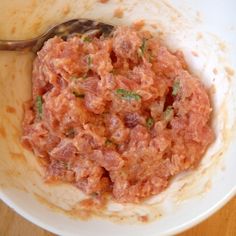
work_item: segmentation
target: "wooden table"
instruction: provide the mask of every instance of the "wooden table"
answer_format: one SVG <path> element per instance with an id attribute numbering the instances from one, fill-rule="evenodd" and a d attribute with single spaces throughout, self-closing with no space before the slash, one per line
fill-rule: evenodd
<path id="1" fill-rule="evenodd" d="M 202 223 L 187 231 L 183 233 L 177 236 L 206 236 L 210 235 L 219 236 L 236 236 L 236 197 L 234 197 L 227 205 L 208 219 Z M 38 227 L 27 221 L 13 211 L 2 202 L 0 200 L 0 236 L 32 236 L 30 235 L 38 236 L 52 236 L 54 235 Z"/>

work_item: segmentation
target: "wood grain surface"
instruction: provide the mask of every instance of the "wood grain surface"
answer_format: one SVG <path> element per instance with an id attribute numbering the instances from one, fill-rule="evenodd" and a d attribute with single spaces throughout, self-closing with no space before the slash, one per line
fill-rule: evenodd
<path id="1" fill-rule="evenodd" d="M 208 219 L 191 229 L 185 232 L 178 235 L 179 236 L 206 236 L 210 235 L 219 236 L 236 236 L 236 196 L 231 201 L 220 210 Z M 29 222 L 20 216 L 8 207 L 2 202 L 0 200 L 0 236 L 32 236 L 30 235 L 38 236 L 52 236 L 54 235 L 40 228 Z"/>

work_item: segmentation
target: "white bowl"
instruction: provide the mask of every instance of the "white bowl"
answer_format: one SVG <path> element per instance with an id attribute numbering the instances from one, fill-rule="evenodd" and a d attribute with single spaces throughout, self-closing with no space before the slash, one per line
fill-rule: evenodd
<path id="1" fill-rule="evenodd" d="M 115 236 L 126 235 L 130 236 L 175 234 L 192 226 L 203 220 L 222 206 L 236 193 L 236 147 L 236 122 L 236 96 L 234 92 L 236 88 L 236 78 L 233 70 L 236 66 L 236 33 L 235 0 L 221 1 L 201 0 L 191 1 L 174 0 L 170 2 L 162 0 L 139 0 L 119 1 L 111 0 L 104 5 L 95 0 L 59 1 L 49 0 L 45 1 L 1 0 L 0 38 L 17 39 L 30 38 L 41 33 L 51 25 L 68 19 L 80 17 L 97 19 L 116 24 L 128 24 L 141 19 L 145 19 L 146 27 L 159 34 L 164 43 L 174 50 L 178 48 L 183 51 L 192 71 L 201 78 L 211 94 L 214 111 L 212 122 L 216 133 L 216 141 L 209 149 L 197 170 L 187 172 L 174 179 L 168 189 L 159 195 L 139 205 L 110 203 L 107 209 L 96 210 L 92 207 L 86 210 L 78 202 L 85 197 L 79 190 L 72 186 L 66 185 L 48 185 L 43 182 L 43 172 L 36 159 L 31 153 L 23 149 L 20 143 L 21 127 L 21 122 L 23 114 L 22 103 L 30 98 L 31 88 L 30 78 L 33 55 L 25 52 L 0 52 L 0 148 L 1 152 L 0 165 L 0 198 L 17 212 L 32 222 L 50 231 L 60 235 L 68 235 L 101 236 L 106 234 Z M 117 7 L 123 9 L 125 15 L 121 18 L 113 18 L 114 11 Z M 142 215 L 149 215 L 150 223 L 141 223 Z M 91 219 L 92 214 L 97 216 Z"/>

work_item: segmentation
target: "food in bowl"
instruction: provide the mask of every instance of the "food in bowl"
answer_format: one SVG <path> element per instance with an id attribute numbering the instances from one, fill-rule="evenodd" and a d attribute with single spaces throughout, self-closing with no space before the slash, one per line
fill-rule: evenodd
<path id="1" fill-rule="evenodd" d="M 214 134 L 210 124 L 211 107 L 209 97 L 206 90 L 200 81 L 188 71 L 187 65 L 181 52 L 171 52 L 154 36 L 147 31 L 137 31 L 130 27 L 118 27 L 110 37 L 74 36 L 65 41 L 58 37 L 50 38 L 38 53 L 34 62 L 32 80 L 32 100 L 25 103 L 25 110 L 22 141 L 25 146 L 33 151 L 45 168 L 45 181 L 50 182 L 61 181 L 73 184 L 85 193 L 94 197 L 101 198 L 110 193 L 116 201 L 137 203 L 164 190 L 168 185 L 172 177 L 183 171 L 196 167 L 207 149 L 214 139 Z"/>

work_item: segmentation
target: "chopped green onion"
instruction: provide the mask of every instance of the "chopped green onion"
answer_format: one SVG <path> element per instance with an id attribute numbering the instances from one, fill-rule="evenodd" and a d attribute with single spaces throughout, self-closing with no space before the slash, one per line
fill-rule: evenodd
<path id="1" fill-rule="evenodd" d="M 138 94 L 134 92 L 123 89 L 117 89 L 116 92 L 116 94 L 121 95 L 122 98 L 128 100 L 133 99 L 137 101 L 141 99 L 141 96 Z"/>
<path id="2" fill-rule="evenodd" d="M 81 77 L 73 76 L 69 79 L 74 80 L 83 80 L 87 79 L 87 74 L 85 74 Z"/>
<path id="3" fill-rule="evenodd" d="M 61 167 L 62 167 L 67 170 L 71 169 L 71 163 L 70 162 L 62 161 L 61 162 Z"/>
<path id="4" fill-rule="evenodd" d="M 153 61 L 154 57 L 150 52 L 148 55 L 148 61 L 151 62 Z"/>
<path id="5" fill-rule="evenodd" d="M 143 39 L 142 43 L 141 48 L 140 48 L 143 54 L 145 53 L 146 49 L 146 39 Z"/>
<path id="6" fill-rule="evenodd" d="M 146 49 L 146 39 L 143 39 L 141 47 L 138 49 L 138 54 L 140 57 L 144 56 Z"/>
<path id="7" fill-rule="evenodd" d="M 164 112 L 164 119 L 168 122 L 171 120 L 174 114 L 174 111 L 172 106 L 168 106 Z"/>
<path id="8" fill-rule="evenodd" d="M 112 140 L 107 139 L 106 138 L 105 145 L 110 145 L 114 143 L 111 141 Z"/>
<path id="9" fill-rule="evenodd" d="M 177 95 L 180 89 L 180 82 L 179 81 L 175 81 L 173 85 L 172 95 L 175 96 Z"/>
<path id="10" fill-rule="evenodd" d="M 87 74 L 86 74 L 82 76 L 82 79 L 85 80 L 87 79 Z"/>
<path id="11" fill-rule="evenodd" d="M 87 59 L 87 62 L 90 69 L 91 67 L 92 61 L 92 57 L 89 55 Z"/>
<path id="12" fill-rule="evenodd" d="M 75 91 L 73 91 L 74 96 L 80 98 L 84 98 L 85 96 L 85 94 L 81 94 Z"/>
<path id="13" fill-rule="evenodd" d="M 149 117 L 146 121 L 146 125 L 149 129 L 152 128 L 153 124 L 154 126 L 154 122 L 153 118 Z"/>
<path id="14" fill-rule="evenodd" d="M 42 96 L 39 96 L 39 94 L 36 98 L 36 103 L 37 113 L 40 119 L 42 118 L 42 107 L 43 101 L 42 100 Z"/>
<path id="15" fill-rule="evenodd" d="M 80 77 L 73 76 L 69 78 L 71 79 L 69 80 L 78 80 L 79 78 Z"/>
<path id="16" fill-rule="evenodd" d="M 91 42 L 93 40 L 88 36 L 84 36 L 86 37 L 82 37 L 83 42 Z"/>
<path id="17" fill-rule="evenodd" d="M 127 93 L 128 91 L 124 89 L 118 89 L 117 88 L 116 93 L 119 94 L 123 95 Z"/>

